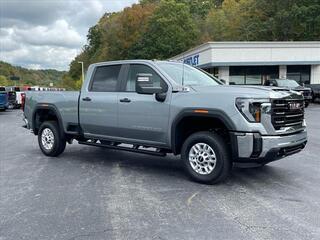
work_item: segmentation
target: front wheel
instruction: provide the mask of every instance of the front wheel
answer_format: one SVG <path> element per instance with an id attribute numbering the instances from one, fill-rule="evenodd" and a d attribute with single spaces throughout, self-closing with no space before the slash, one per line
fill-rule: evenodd
<path id="1" fill-rule="evenodd" d="M 181 155 L 184 167 L 186 171 L 192 179 L 199 182 L 211 184 L 220 182 L 224 180 L 228 175 L 231 169 L 231 159 L 226 144 L 220 136 L 214 133 L 210 132 L 199 132 L 191 135 L 187 139 L 184 143 L 182 148 Z"/>
<path id="2" fill-rule="evenodd" d="M 48 121 L 41 124 L 38 134 L 38 143 L 42 152 L 47 156 L 55 157 L 59 155 L 65 150 L 66 144 L 66 140 L 61 132 L 57 123 L 53 121 Z"/>

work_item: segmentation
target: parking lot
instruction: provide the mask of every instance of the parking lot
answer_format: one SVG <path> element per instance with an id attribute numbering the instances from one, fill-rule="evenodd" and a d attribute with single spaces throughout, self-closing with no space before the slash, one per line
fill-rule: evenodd
<path id="1" fill-rule="evenodd" d="M 37 138 L 27 130 L 22 128 L 22 113 L 19 109 L 0 113 L 0 232 L 0 239 L 39 239 L 44 240 L 65 239 L 69 240 L 92 239 L 291 239 L 320 239 L 320 105 L 311 105 L 306 111 L 309 139 L 306 149 L 300 153 L 270 164 L 262 168 L 250 169 L 233 169 L 231 176 L 225 183 L 217 185 L 202 185 L 190 181 L 183 172 L 178 158 L 173 156 L 164 158 L 79 145 L 75 142 L 68 146 L 64 154 L 57 158 L 45 157 L 38 148 Z"/>

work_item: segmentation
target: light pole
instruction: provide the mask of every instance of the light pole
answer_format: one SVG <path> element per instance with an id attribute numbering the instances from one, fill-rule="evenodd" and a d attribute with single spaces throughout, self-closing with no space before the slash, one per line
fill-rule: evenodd
<path id="1" fill-rule="evenodd" d="M 82 82 L 84 82 L 84 62 L 82 61 L 78 61 L 79 64 L 80 62 L 82 69 Z"/>

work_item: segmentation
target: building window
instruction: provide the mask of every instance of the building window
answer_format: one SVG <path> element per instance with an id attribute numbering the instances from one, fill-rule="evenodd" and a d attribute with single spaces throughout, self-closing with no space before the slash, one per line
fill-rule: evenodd
<path id="1" fill-rule="evenodd" d="M 219 76 L 219 68 L 218 67 L 214 67 L 212 68 L 208 68 L 204 69 L 205 71 L 209 73 L 218 78 Z"/>
<path id="2" fill-rule="evenodd" d="M 287 78 L 290 79 L 297 81 L 300 85 L 306 84 L 310 84 L 310 78 L 311 66 L 309 65 L 288 65 L 287 68 Z"/>
<path id="3" fill-rule="evenodd" d="M 279 76 L 279 67 L 277 66 L 231 66 L 230 69 L 230 84 L 242 85 L 246 84 L 247 85 L 262 85 L 266 80 L 271 79 L 278 78 Z"/>

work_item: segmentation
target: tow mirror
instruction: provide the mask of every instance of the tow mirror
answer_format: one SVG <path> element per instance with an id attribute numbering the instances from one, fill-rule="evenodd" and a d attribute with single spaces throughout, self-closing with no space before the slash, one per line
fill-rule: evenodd
<path id="1" fill-rule="evenodd" d="M 160 93 L 162 92 L 162 88 L 160 87 L 154 86 L 152 75 L 153 74 L 145 73 L 139 73 L 138 75 L 137 73 L 136 84 L 136 92 L 140 94 L 149 94 Z"/>

